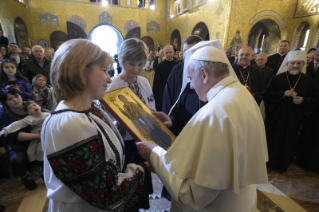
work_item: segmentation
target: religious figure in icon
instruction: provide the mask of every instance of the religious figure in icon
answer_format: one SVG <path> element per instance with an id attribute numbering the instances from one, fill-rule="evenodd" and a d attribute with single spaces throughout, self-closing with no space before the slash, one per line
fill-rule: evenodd
<path id="1" fill-rule="evenodd" d="M 121 94 L 119 96 L 118 94 L 118 99 L 124 104 L 122 109 L 118 104 L 117 104 L 115 99 L 112 101 L 115 106 L 128 118 L 132 121 L 134 125 L 146 140 L 152 140 L 159 145 L 167 149 L 168 145 L 172 143 L 171 137 L 160 127 L 160 123 L 143 109 L 142 105 L 141 105 L 135 100 L 133 96 L 129 96 L 136 102 L 132 102 L 128 100 L 128 98 Z"/>

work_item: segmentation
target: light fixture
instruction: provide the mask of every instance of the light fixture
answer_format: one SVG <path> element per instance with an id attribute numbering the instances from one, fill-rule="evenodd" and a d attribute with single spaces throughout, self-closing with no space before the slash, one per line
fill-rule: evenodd
<path id="1" fill-rule="evenodd" d="M 173 14 L 169 17 L 174 18 L 174 15 Z"/>
<path id="2" fill-rule="evenodd" d="M 106 7 L 107 5 L 108 7 L 108 2 L 106 0 L 102 0 L 102 6 Z"/>
<path id="3" fill-rule="evenodd" d="M 155 10 L 155 5 L 151 5 L 150 8 L 151 10 Z"/>

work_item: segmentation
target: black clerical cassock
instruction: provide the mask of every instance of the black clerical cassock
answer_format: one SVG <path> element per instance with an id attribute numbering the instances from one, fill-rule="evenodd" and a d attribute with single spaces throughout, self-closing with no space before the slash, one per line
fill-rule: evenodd
<path id="1" fill-rule="evenodd" d="M 247 66 L 245 69 L 244 67 L 237 64 L 232 66 L 239 80 L 250 92 L 254 97 L 256 101 L 259 105 L 263 99 L 263 95 L 266 91 L 266 87 L 265 80 L 263 74 L 261 70 L 257 68 L 252 66 Z"/>
<path id="2" fill-rule="evenodd" d="M 283 72 L 273 78 L 271 86 L 267 91 L 265 95 L 266 119 L 265 123 L 266 129 L 269 158 L 267 165 L 268 168 L 278 170 L 284 172 L 294 160 L 298 136 L 301 126 L 306 124 L 314 108 L 318 103 L 318 91 L 312 78 L 302 73 L 295 75 L 293 75 L 287 72 Z M 301 104 L 295 104 L 293 101 L 293 97 L 287 97 L 283 94 L 288 90 L 293 90 L 296 96 L 304 97 Z"/>
<path id="3" fill-rule="evenodd" d="M 178 61 L 173 60 L 171 61 L 165 60 L 159 64 L 156 68 L 153 85 L 153 93 L 155 100 L 156 106 L 156 110 L 158 111 L 162 111 L 163 97 L 164 89 L 168 78 L 174 66 L 178 64 Z"/>

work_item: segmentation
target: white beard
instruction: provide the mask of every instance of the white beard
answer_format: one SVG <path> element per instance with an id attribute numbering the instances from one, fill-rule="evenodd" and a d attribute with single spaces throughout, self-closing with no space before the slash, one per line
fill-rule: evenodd
<path id="1" fill-rule="evenodd" d="M 288 70 L 289 73 L 293 75 L 296 75 L 300 73 L 300 70 Z"/>

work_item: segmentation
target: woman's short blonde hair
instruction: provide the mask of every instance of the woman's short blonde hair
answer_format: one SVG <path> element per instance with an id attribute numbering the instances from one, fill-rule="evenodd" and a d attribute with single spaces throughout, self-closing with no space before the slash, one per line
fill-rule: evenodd
<path id="1" fill-rule="evenodd" d="M 51 63 L 51 70 L 50 77 L 51 83 L 53 87 L 53 92 L 57 100 L 58 101 L 63 100 L 67 100 L 76 95 L 82 94 L 86 89 L 86 82 L 85 77 L 86 73 L 91 66 L 95 65 L 99 65 L 103 68 L 107 69 L 108 71 L 112 68 L 113 62 L 112 58 L 98 46 L 90 41 L 85 39 L 74 39 L 66 42 L 61 45 L 55 53 L 55 55 Z"/>
<path id="2" fill-rule="evenodd" d="M 121 67 L 123 67 L 124 63 L 127 61 L 145 61 L 145 63 L 148 59 L 148 48 L 146 44 L 141 40 L 136 38 L 131 38 L 124 41 L 123 42 L 120 47 L 120 50 L 118 55 L 118 59 Z"/>

